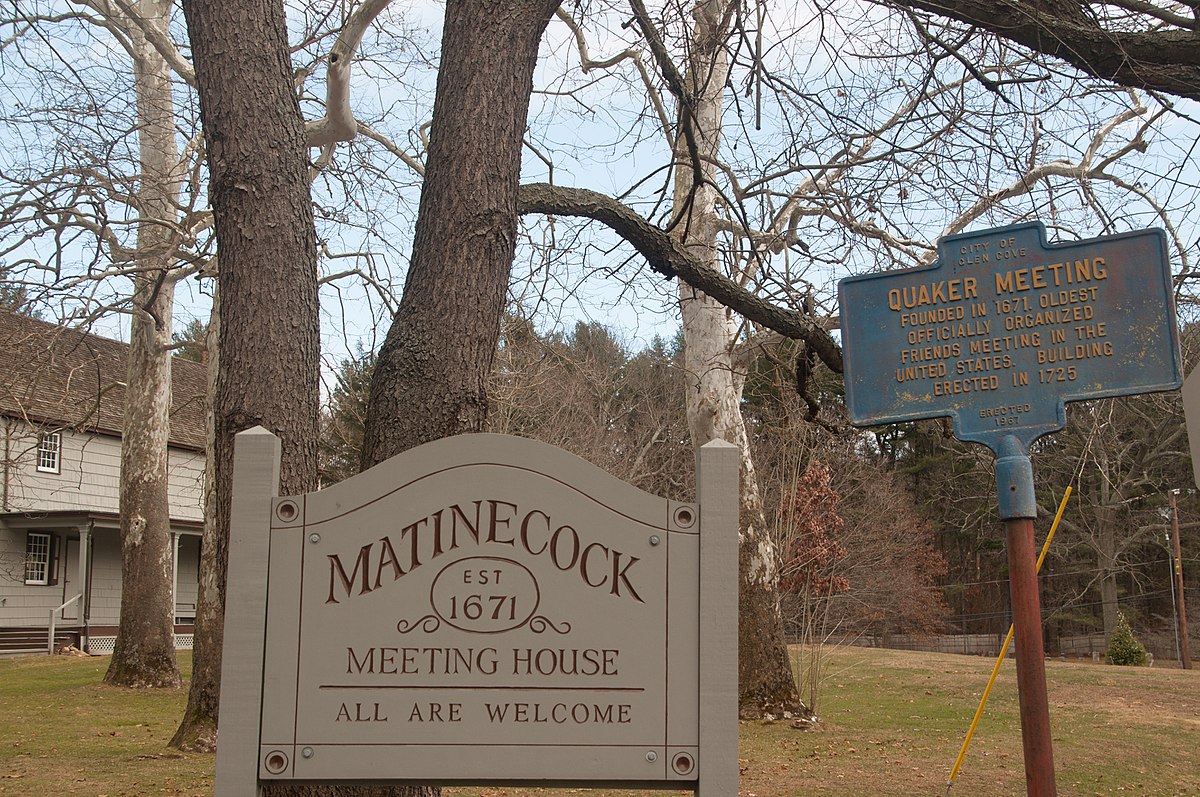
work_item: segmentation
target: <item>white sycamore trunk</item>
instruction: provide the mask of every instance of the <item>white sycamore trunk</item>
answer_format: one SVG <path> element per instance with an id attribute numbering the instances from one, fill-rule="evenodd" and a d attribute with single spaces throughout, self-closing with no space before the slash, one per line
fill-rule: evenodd
<path id="1" fill-rule="evenodd" d="M 740 533 L 739 691 L 743 714 L 749 716 L 785 714 L 802 710 L 787 655 L 778 603 L 778 553 L 765 522 L 764 512 L 744 419 L 739 408 L 746 375 L 735 367 L 734 350 L 738 330 L 729 310 L 715 300 L 681 282 L 679 292 L 683 326 L 687 416 L 693 444 L 698 447 L 716 438 L 737 445 L 741 458 Z M 728 32 L 723 22 L 727 0 L 703 0 L 695 6 L 695 34 L 685 82 L 694 96 L 692 124 L 701 161 L 702 184 L 695 185 L 690 152 L 682 131 L 684 119 L 677 135 L 674 201 L 678 233 L 692 255 L 712 269 L 721 269 L 718 248 L 717 192 L 714 187 L 721 132 L 724 93 L 729 71 L 724 41 Z"/>
<path id="2" fill-rule="evenodd" d="M 135 25 L 129 25 L 136 50 L 134 72 L 141 172 L 136 201 L 140 219 L 137 235 L 138 273 L 135 277 L 122 448 L 120 499 L 122 550 L 122 601 L 120 623 L 113 658 L 104 680 L 126 686 L 174 687 L 180 684 L 173 643 L 173 560 L 168 497 L 168 443 L 171 396 L 171 345 L 174 280 L 170 272 L 174 263 L 172 238 L 181 179 L 175 132 L 170 68 Z M 171 5 L 160 0 L 141 0 L 135 12 L 166 35 Z"/>

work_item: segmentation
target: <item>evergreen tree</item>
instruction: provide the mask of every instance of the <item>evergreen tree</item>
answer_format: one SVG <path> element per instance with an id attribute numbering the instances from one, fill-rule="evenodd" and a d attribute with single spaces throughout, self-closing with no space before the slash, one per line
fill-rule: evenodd
<path id="1" fill-rule="evenodd" d="M 1118 612 L 1118 619 L 1117 626 L 1110 638 L 1106 654 L 1108 663 L 1120 666 L 1141 666 L 1146 664 L 1148 660 L 1148 655 L 1144 646 L 1136 639 L 1130 626 L 1123 612 Z"/>
<path id="2" fill-rule="evenodd" d="M 375 353 L 366 351 L 360 347 L 355 356 L 347 358 L 338 367 L 336 381 L 327 406 L 321 416 L 319 456 L 319 472 L 322 485 L 333 484 L 359 472 L 359 467 L 367 402 L 375 360 Z"/>
<path id="3" fill-rule="evenodd" d="M 41 311 L 35 308 L 28 288 L 19 282 L 14 280 L 11 269 L 5 261 L 0 261 L 0 309 L 7 310 L 34 319 L 41 320 Z"/>
<path id="4" fill-rule="evenodd" d="M 172 344 L 174 348 L 174 356 L 196 362 L 204 362 L 206 353 L 205 343 L 208 327 L 207 323 L 198 319 L 192 319 L 183 329 L 172 334 Z"/>

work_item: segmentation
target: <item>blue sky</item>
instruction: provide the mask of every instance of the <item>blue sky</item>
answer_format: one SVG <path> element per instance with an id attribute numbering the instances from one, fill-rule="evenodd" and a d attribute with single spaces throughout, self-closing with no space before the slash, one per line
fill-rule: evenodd
<path id="1" fill-rule="evenodd" d="M 1023 64 L 1009 51 L 1007 81 L 1003 98 L 970 81 L 951 89 L 966 72 L 953 58 L 940 62 L 932 81 L 954 99 L 928 105 L 879 145 L 898 149 L 893 163 L 865 158 L 828 191 L 807 192 L 798 230 L 800 242 L 762 261 L 769 275 L 765 289 L 781 293 L 789 284 L 813 290 L 829 312 L 837 279 L 851 273 L 914 265 L 922 246 L 888 246 L 837 223 L 838 215 L 876 225 L 894 238 L 930 244 L 979 191 L 1006 186 L 1037 144 L 1039 160 L 1075 156 L 1128 99 L 1055 65 Z M 723 154 L 740 186 L 752 185 L 764 172 L 777 174 L 743 205 L 750 226 L 761 226 L 786 200 L 787 195 L 870 126 L 879 124 L 909 97 L 921 72 L 918 52 L 885 60 L 880 53 L 904 41 L 905 27 L 875 8 L 848 1 L 838 7 L 842 15 L 818 17 L 806 3 L 769 3 L 763 29 L 765 81 L 755 81 L 744 62 L 754 31 L 741 42 L 728 96 Z M 525 177 L 616 194 L 661 222 L 670 206 L 659 193 L 668 182 L 669 147 L 631 63 L 583 75 L 569 28 L 555 19 L 544 38 L 531 111 Z M 562 219 L 525 222 L 528 241 L 514 263 L 513 297 L 546 328 L 570 327 L 577 318 L 607 323 L 635 347 L 657 335 L 672 336 L 677 325 L 673 284 L 649 273 L 633 252 L 602 230 Z M 1127 188 L 1096 181 L 1083 187 L 1064 178 L 981 216 L 968 230 L 1039 217 L 1057 238 L 1085 237 L 1162 224 L 1136 191 L 1146 191 L 1169 208 L 1190 256 L 1195 256 L 1197 234 L 1190 220 L 1195 199 L 1195 103 L 1179 102 L 1147 136 L 1147 148 L 1112 166 Z M 409 168 L 368 141 L 339 146 L 330 171 L 313 182 L 327 274 L 355 268 L 376 272 L 394 298 L 403 282 L 419 184 Z M 365 49 L 388 52 L 383 61 L 356 64 L 354 108 L 359 117 L 415 153 L 431 110 L 441 9 L 437 3 L 396 1 L 378 24 L 390 35 L 369 34 Z M 326 357 L 330 362 L 382 339 L 385 304 L 374 289 L 348 278 L 323 289 L 322 317 Z M 593 58 L 606 57 L 638 42 L 624 3 L 571 5 L 587 33 Z M 50 65 L 65 54 L 82 76 L 105 68 L 122 54 L 99 37 L 56 40 L 57 55 L 27 45 Z M 208 312 L 204 287 L 188 279 L 179 290 L 179 326 Z M 1 59 L 9 118 L 22 98 L 18 76 L 27 65 L 10 53 Z M 20 145 L 47 133 L 9 123 L 2 133 L 10 145 L 2 160 L 6 169 L 25 156 Z M 317 116 L 323 70 L 318 63 L 307 86 L 306 115 Z M 964 49 L 983 65 L 1001 48 L 982 39 Z M 296 54 L 297 63 L 318 58 L 324 45 Z M 1132 136 L 1136 121 L 1115 130 L 1112 141 Z M 103 322 L 101 331 L 120 334 L 123 322 Z M 760 108 L 753 101 L 759 85 L 766 89 Z M 675 19 L 668 28 L 677 35 L 687 26 Z M 1012 115 L 1012 104 L 1021 105 L 1027 116 Z M 678 55 L 684 41 L 667 38 Z"/>

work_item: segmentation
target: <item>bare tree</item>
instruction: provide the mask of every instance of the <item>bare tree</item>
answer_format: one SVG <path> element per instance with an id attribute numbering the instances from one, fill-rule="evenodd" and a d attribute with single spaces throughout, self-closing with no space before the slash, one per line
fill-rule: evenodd
<path id="1" fill-rule="evenodd" d="M 157 0 L 141 0 L 131 11 L 140 18 L 140 24 L 126 23 L 133 54 L 141 178 L 136 203 L 142 215 L 138 225 L 136 256 L 139 268 L 135 274 L 125 415 L 123 422 L 120 508 L 122 548 L 121 614 L 113 656 L 104 681 L 117 685 L 175 687 L 181 683 L 174 650 L 174 605 L 168 485 L 168 446 L 171 399 L 172 320 L 175 282 L 188 270 L 177 268 L 177 207 L 184 176 L 176 142 L 171 68 L 148 40 L 142 24 L 166 36 L 171 4 Z"/>
<path id="2" fill-rule="evenodd" d="M 739 701 L 743 717 L 788 716 L 809 711 L 800 703 L 786 646 L 779 604 L 780 557 L 767 523 L 746 426 L 740 407 L 746 371 L 734 362 L 739 323 L 720 301 L 681 283 L 680 302 L 684 339 L 684 369 L 688 379 L 685 391 L 690 432 L 695 449 L 717 438 L 734 444 L 740 452 L 739 571 Z M 729 66 L 728 41 L 736 5 L 714 1 L 698 3 L 692 13 L 695 22 L 686 70 L 676 77 L 644 7 L 636 0 L 633 9 L 680 109 L 679 129 L 675 145 L 675 179 L 673 199 L 674 225 L 685 247 L 709 269 L 718 273 L 722 268 L 718 247 L 721 219 L 716 209 L 720 200 L 717 178 Z"/>
<path id="3" fill-rule="evenodd" d="M 215 436 L 213 458 L 217 528 L 228 530 L 234 434 L 259 424 L 282 439 L 281 491 L 294 494 L 315 488 L 317 476 L 317 430 L 319 353 L 316 240 L 306 164 L 306 142 L 299 105 L 291 86 L 292 75 L 282 3 L 269 2 L 214 5 L 187 1 L 184 6 L 195 62 L 218 243 L 220 310 L 219 366 L 213 403 Z M 214 706 L 198 693 L 189 710 L 176 740 L 210 737 Z M 216 535 L 207 594 L 200 599 L 222 606 L 228 532 Z M 205 643 L 216 647 L 201 652 L 219 659 L 220 613 L 210 618 L 216 625 L 205 629 Z"/>
<path id="4" fill-rule="evenodd" d="M 362 464 L 367 467 L 417 444 L 456 433 L 481 430 L 487 413 L 486 383 L 496 348 L 505 292 L 515 250 L 520 156 L 534 69 L 542 34 L 558 3 L 554 0 L 524 0 L 501 11 L 471 2 L 454 2 L 447 5 L 429 152 L 427 157 L 412 256 L 401 302 L 377 359 L 367 415 Z"/>
<path id="5" fill-rule="evenodd" d="M 840 354 L 821 325 L 834 312 L 829 289 L 832 274 L 930 263 L 935 256 L 934 241 L 981 221 L 1002 222 L 1048 213 L 1065 232 L 1100 215 L 1109 226 L 1137 223 L 1116 217 L 1106 198 L 1126 194 L 1173 231 L 1174 209 L 1158 201 L 1127 163 L 1148 146 L 1168 110 L 1160 103 L 1134 94 L 1075 92 L 1042 66 L 990 37 L 959 42 L 960 59 L 951 59 L 925 24 L 904 15 L 868 17 L 849 4 L 812 17 L 807 26 L 822 31 L 808 57 L 792 45 L 807 38 L 794 35 L 769 58 L 762 44 L 768 13 L 712 3 L 670 5 L 652 19 L 636 2 L 632 4 L 639 40 L 612 55 L 594 56 L 585 41 L 584 25 L 559 11 L 577 46 L 581 85 L 561 79 L 555 89 L 589 110 L 587 90 L 599 73 L 626 70 L 626 85 L 637 85 L 650 96 L 638 121 L 641 136 L 665 129 L 674 177 L 673 195 L 647 200 L 635 181 L 622 200 L 561 186 L 526 186 L 525 209 L 592 218 L 614 229 L 663 273 L 681 273 L 670 264 L 680 262 L 700 275 L 718 275 L 711 286 L 689 275 L 681 291 L 693 409 L 693 435 L 701 442 L 714 434 L 745 443 L 748 438 L 740 414 L 744 374 L 751 361 L 783 335 L 804 341 L 793 370 L 803 394 L 817 360 L 840 371 Z M 743 444 L 743 539 L 755 572 L 742 586 L 746 597 L 777 580 L 777 555 L 746 532 L 764 526 L 748 447 Z M 754 673 L 786 672 L 763 648 L 742 650 L 742 659 Z M 725 284 L 752 287 L 768 311 L 722 298 Z M 832 63 L 824 74 L 806 76 L 798 67 L 815 59 Z M 742 617 L 754 640 L 770 639 L 748 612 Z M 637 203 L 660 210 L 655 224 L 634 209 Z M 750 673 L 743 669 L 743 698 L 756 693 Z M 742 314 L 742 319 L 695 292 L 696 287 Z M 682 257 L 660 240 L 665 236 L 684 242 Z M 1186 259 L 1188 246 L 1173 234 L 1175 249 Z M 768 318 L 774 310 L 788 315 L 787 326 Z M 740 78 L 744 93 L 728 90 Z M 820 404 L 809 396 L 810 415 Z M 661 77 L 648 77 L 650 63 Z"/>
<path id="6" fill-rule="evenodd" d="M 1188 456 L 1183 418 L 1177 394 L 1079 404 L 1071 409 L 1068 428 L 1037 446 L 1037 463 L 1047 470 L 1045 494 L 1061 492 L 1061 484 L 1069 480 L 1076 488 L 1078 505 L 1069 517 L 1063 517 L 1064 534 L 1056 552 L 1059 569 L 1079 574 L 1069 583 L 1059 580 L 1048 604 L 1061 614 L 1078 605 L 1098 606 L 1102 631 L 1109 637 L 1117 627 L 1122 580 L 1140 575 L 1147 549 L 1161 534 L 1165 525 L 1156 510 L 1164 504 L 1166 491 L 1177 482 Z"/>
<path id="7" fill-rule="evenodd" d="M 810 81 L 804 72 L 805 54 L 790 50 L 812 37 L 781 35 L 781 56 L 763 49 L 767 21 L 733 5 L 701 4 L 700 12 L 716 12 L 715 35 L 684 21 L 694 6 L 671 6 L 653 21 L 636 5 L 637 25 L 622 28 L 611 19 L 629 16 L 623 5 L 597 8 L 596 29 L 627 37 L 612 57 L 588 56 L 582 25 L 559 13 L 578 58 L 578 81 L 561 93 L 587 109 L 585 84 L 606 73 L 641 92 L 637 137 L 662 136 L 666 156 L 652 168 L 676 169 L 679 192 L 642 190 L 642 173 L 615 192 L 605 194 L 552 184 L 516 187 L 536 53 L 556 4 L 528 1 L 497 16 L 472 3 L 451 3 L 447 13 L 433 124 L 414 124 L 415 155 L 353 114 L 349 100 L 349 68 L 366 32 L 388 4 L 380 0 L 359 5 L 335 26 L 320 24 L 328 9 L 306 13 L 301 46 L 328 55 L 322 118 L 307 124 L 307 143 L 319 147 L 318 175 L 353 172 L 364 140 L 424 179 L 412 264 L 373 387 L 365 464 L 419 442 L 481 426 L 487 410 L 486 385 L 517 239 L 517 212 L 588 216 L 615 228 L 655 267 L 738 309 L 723 321 L 733 394 L 742 371 L 773 331 L 805 340 L 802 373 L 818 359 L 837 370 L 841 353 L 825 329 L 834 310 L 828 290 L 832 269 L 866 269 L 929 262 L 936 235 L 981 220 L 1009 220 L 1048 211 L 1066 232 L 1093 213 L 1118 228 L 1129 220 L 1106 206 L 1102 194 L 1109 185 L 1168 220 L 1172 209 L 1145 190 L 1123 160 L 1151 143 L 1163 106 L 1130 94 L 1075 101 L 1045 68 L 989 38 L 969 37 L 948 55 L 936 32 L 920 19 L 889 17 L 866 39 L 864 59 L 833 56 L 870 26 L 822 13 L 795 26 L 831 25 L 808 60 L 831 65 Z M 191 81 L 193 71 L 167 39 L 138 16 L 131 19 L 180 77 Z M 287 71 L 307 102 L 312 62 L 297 70 L 246 63 L 250 78 L 276 82 Z M 206 149 L 216 159 L 238 154 L 242 139 L 217 136 Z M 256 26 L 258 5 L 234 4 L 223 14 Z M 354 201 L 344 197 L 317 210 L 335 222 Z M 701 121 L 701 87 L 714 92 L 711 121 Z M 290 351 L 280 358 L 307 375 L 307 355 Z M 727 78 L 710 81 L 721 58 L 731 64 Z M 545 149 L 532 128 L 524 139 L 533 152 Z M 26 193 L 41 190 L 32 178 L 21 185 Z M 327 253 L 328 242 L 314 239 L 313 248 Z M 764 140 L 752 134 L 761 116 Z"/>
<path id="8" fill-rule="evenodd" d="M 694 492 L 691 470 L 694 455 L 688 441 L 679 354 L 659 339 L 638 352 L 630 352 L 608 329 L 596 323 L 579 322 L 569 334 L 539 335 L 528 319 L 506 316 L 500 347 L 489 387 L 493 407 L 488 420 L 488 430 L 538 439 L 577 454 L 614 475 L 646 491 L 680 500 Z"/>
<path id="9" fill-rule="evenodd" d="M 204 258 L 206 217 L 194 200 L 180 195 L 196 153 L 191 147 L 180 153 L 172 69 L 153 41 L 167 34 L 170 5 L 151 0 L 115 6 L 84 1 L 64 10 L 53 3 L 28 4 L 1 22 L 12 31 L 11 45 L 26 54 L 25 85 L 34 92 L 6 111 L 5 122 L 28 137 L 31 123 L 46 122 L 22 153 L 5 164 L 0 224 L 6 229 L 6 250 L 13 257 L 11 279 L 44 307 L 61 300 L 73 316 L 87 319 L 117 308 L 132 318 L 121 467 L 122 608 L 116 646 L 106 681 L 126 686 L 178 686 L 179 673 L 175 663 L 167 470 L 171 372 L 171 334 L 175 285 Z M 88 55 L 72 60 L 64 52 L 90 46 L 126 55 L 107 84 L 100 81 L 109 68 Z M 113 95 L 112 116 L 100 117 L 103 94 Z M 84 114 L 96 113 L 90 124 L 80 125 L 71 104 Z M 127 278 L 134 284 L 131 293 L 115 287 Z M 43 258 L 41 240 L 56 243 Z M 48 67 L 55 59 L 65 63 L 57 74 Z"/>

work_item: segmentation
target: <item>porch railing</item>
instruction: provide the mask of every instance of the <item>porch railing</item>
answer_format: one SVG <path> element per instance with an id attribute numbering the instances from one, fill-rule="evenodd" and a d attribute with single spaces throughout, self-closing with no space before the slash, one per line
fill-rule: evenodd
<path id="1" fill-rule="evenodd" d="M 55 642 L 57 619 L 71 605 L 81 600 L 83 594 L 77 594 L 55 609 L 49 611 L 48 635 L 48 654 L 53 656 Z"/>

